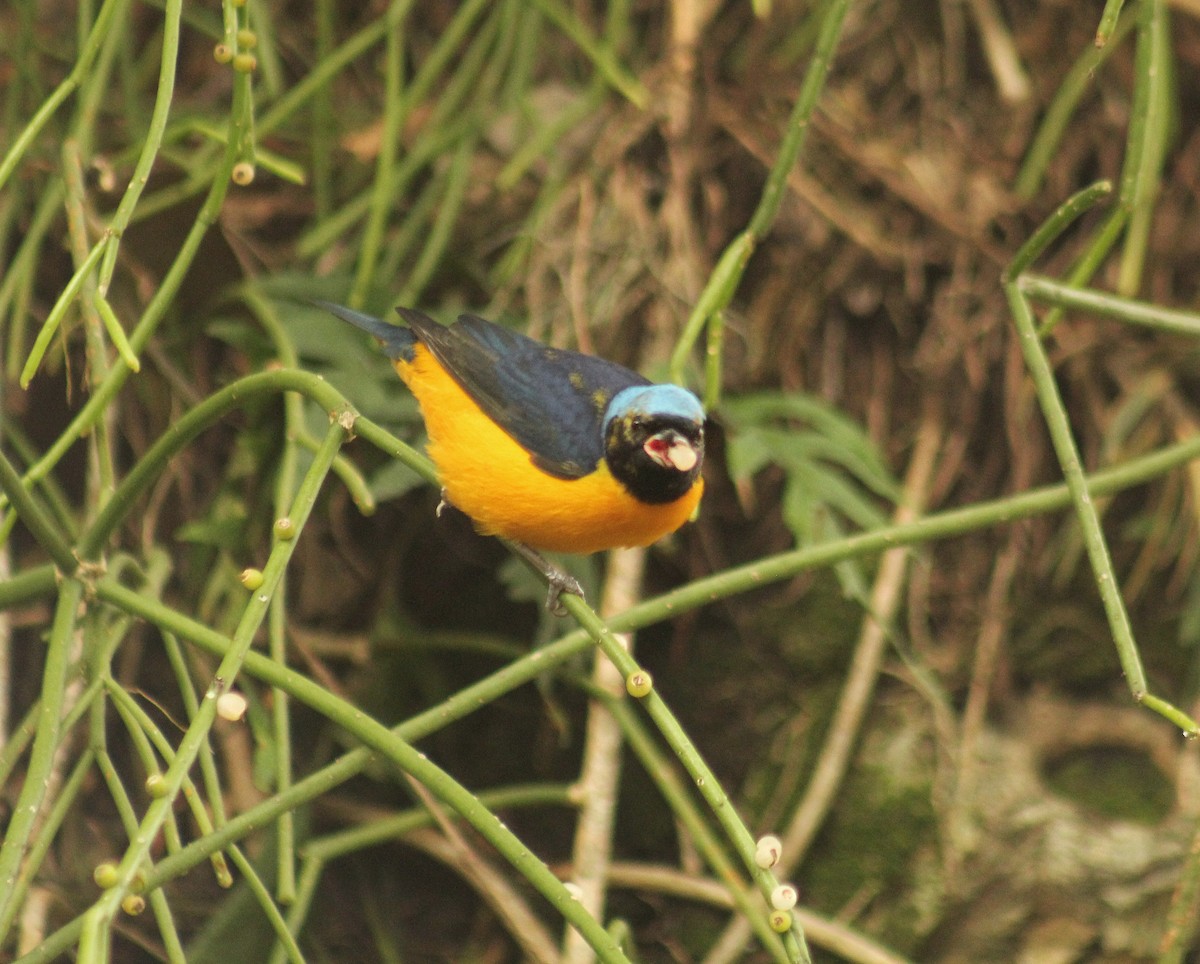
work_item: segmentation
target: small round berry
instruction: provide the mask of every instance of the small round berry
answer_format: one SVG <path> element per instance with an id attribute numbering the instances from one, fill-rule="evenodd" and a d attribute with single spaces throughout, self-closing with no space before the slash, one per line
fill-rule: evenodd
<path id="1" fill-rule="evenodd" d="M 240 186 L 247 186 L 253 182 L 256 173 L 254 165 L 249 162 L 244 161 L 236 163 L 231 171 L 231 180 L 236 184 Z"/>
<path id="2" fill-rule="evenodd" d="M 169 787 L 163 775 L 158 773 L 152 773 L 145 779 L 145 788 L 150 797 L 159 798 L 166 796 L 169 792 Z"/>
<path id="3" fill-rule="evenodd" d="M 146 903 L 145 898 L 137 894 L 128 894 L 121 900 L 121 906 L 125 913 L 131 916 L 136 916 L 141 914 L 145 909 Z"/>
<path id="4" fill-rule="evenodd" d="M 229 64 L 233 59 L 234 55 L 234 51 L 228 44 L 222 43 L 218 43 L 214 48 L 213 55 L 216 62 L 220 64 Z"/>
<path id="5" fill-rule="evenodd" d="M 246 589 L 252 591 L 256 590 L 261 587 L 264 581 L 264 577 L 261 570 L 254 568 L 245 568 L 239 576 L 239 580 Z"/>
<path id="6" fill-rule="evenodd" d="M 765 835 L 756 842 L 755 862 L 760 868 L 768 869 L 776 865 L 781 857 L 782 849 L 782 843 L 779 838 L 773 835 Z"/>
<path id="7" fill-rule="evenodd" d="M 770 899 L 772 907 L 778 911 L 788 911 L 795 907 L 798 899 L 798 894 L 796 888 L 790 884 L 785 883 L 778 886 L 772 891 Z"/>
<path id="8" fill-rule="evenodd" d="M 248 51 L 254 49 L 257 45 L 258 41 L 256 33 L 252 29 L 244 28 L 238 30 L 236 36 L 237 42 L 239 49 Z"/>
<path id="9" fill-rule="evenodd" d="M 773 910 L 769 916 L 769 923 L 773 930 L 779 933 L 785 933 L 791 929 L 792 925 L 792 916 L 790 912 L 785 910 Z"/>
<path id="10" fill-rule="evenodd" d="M 104 862 L 97 865 L 93 871 L 93 879 L 96 884 L 103 889 L 109 889 L 117 884 L 119 877 L 117 865 L 111 862 Z"/>
<path id="11" fill-rule="evenodd" d="M 630 696 L 640 699 L 650 694 L 653 689 L 653 680 L 651 674 L 639 669 L 630 674 L 626 681 L 626 689 Z"/>
<path id="12" fill-rule="evenodd" d="M 276 538 L 282 541 L 288 541 L 294 538 L 296 532 L 294 524 L 290 518 L 286 517 L 282 517 L 275 521 L 273 529 Z"/>
<path id="13" fill-rule="evenodd" d="M 138 869 L 134 874 L 130 881 L 129 889 L 131 894 L 138 895 L 144 893 L 146 886 L 146 875 L 144 870 Z"/>
<path id="14" fill-rule="evenodd" d="M 240 721 L 245 715 L 248 705 L 247 698 L 237 691 L 229 691 L 218 697 L 216 712 L 222 719 L 233 722 Z"/>
<path id="15" fill-rule="evenodd" d="M 253 72 L 257 66 L 257 59 L 253 54 L 246 52 L 241 52 L 233 56 L 232 61 L 233 67 L 237 72 L 249 74 Z"/>

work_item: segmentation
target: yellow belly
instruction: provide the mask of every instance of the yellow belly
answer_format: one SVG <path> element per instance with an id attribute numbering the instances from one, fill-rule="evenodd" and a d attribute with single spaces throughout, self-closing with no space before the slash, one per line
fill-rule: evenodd
<path id="1" fill-rule="evenodd" d="M 484 413 L 422 345 L 417 344 L 413 362 L 396 361 L 397 370 L 420 404 L 430 439 L 429 454 L 437 468 L 448 501 L 471 518 L 483 534 L 500 535 L 541 549 L 574 553 L 590 553 L 619 546 L 646 546 L 678 528 L 692 516 L 702 496 L 702 479 L 680 499 L 664 505 L 649 505 L 634 498 L 609 472 L 603 461 L 592 474 L 572 481 L 550 477 L 533 464 L 529 454 Z"/>

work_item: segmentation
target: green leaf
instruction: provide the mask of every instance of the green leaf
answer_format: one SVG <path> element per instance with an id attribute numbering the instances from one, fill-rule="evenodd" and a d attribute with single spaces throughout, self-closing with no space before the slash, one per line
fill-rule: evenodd
<path id="1" fill-rule="evenodd" d="M 799 546 L 840 537 L 852 529 L 872 529 L 887 524 L 890 506 L 899 498 L 900 487 L 872 442 L 860 425 L 820 400 L 800 394 L 760 393 L 727 400 L 721 411 L 728 428 L 727 464 L 734 481 L 748 480 L 771 465 L 782 471 L 785 479 L 781 503 L 782 518 Z M 844 593 L 865 602 L 867 591 L 866 573 L 859 564 L 847 564 L 836 567 Z"/>

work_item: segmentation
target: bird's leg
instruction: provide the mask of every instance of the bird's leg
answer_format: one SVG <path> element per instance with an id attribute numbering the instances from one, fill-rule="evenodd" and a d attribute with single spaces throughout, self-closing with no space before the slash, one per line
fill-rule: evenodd
<path id="1" fill-rule="evenodd" d="M 583 599 L 584 595 L 583 589 L 577 580 L 547 560 L 540 552 L 522 542 L 510 541 L 508 545 L 546 578 L 548 585 L 546 607 L 553 615 L 562 617 L 568 614 L 559 597 L 564 593 L 576 595 Z"/>
<path id="2" fill-rule="evenodd" d="M 502 539 L 505 543 L 522 557 L 536 570 L 546 578 L 548 585 L 546 607 L 553 615 L 562 617 L 568 614 L 560 599 L 561 595 L 566 593 L 585 598 L 582 587 L 577 580 L 550 562 L 539 552 L 530 546 L 517 541 Z M 440 493 L 440 499 L 434 513 L 439 519 L 445 510 L 452 505 L 447 499 L 444 487 Z"/>

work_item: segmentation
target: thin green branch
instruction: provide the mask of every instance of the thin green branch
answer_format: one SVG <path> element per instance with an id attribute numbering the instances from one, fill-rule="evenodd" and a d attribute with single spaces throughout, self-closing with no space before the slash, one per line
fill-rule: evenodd
<path id="1" fill-rule="evenodd" d="M 761 946 L 775 960 L 786 964 L 791 960 L 781 942 L 779 934 L 772 930 L 763 910 L 763 904 L 754 900 L 751 887 L 730 858 L 724 846 L 705 821 L 688 793 L 673 764 L 658 748 L 628 701 L 615 699 L 593 688 L 592 697 L 603 699 L 619 725 L 625 739 L 669 806 L 673 816 L 687 831 L 718 880 L 726 887 L 732 904 L 739 910 L 758 936 Z"/>
<path id="2" fill-rule="evenodd" d="M 306 432 L 302 397 L 290 392 L 284 398 L 285 440 L 274 482 L 274 505 L 277 518 L 286 514 L 286 506 L 292 496 L 298 469 L 298 441 Z M 273 729 L 276 791 L 286 790 L 293 782 L 291 724 L 289 702 L 286 693 L 276 690 L 273 695 L 271 714 Z M 277 822 L 276 856 L 277 860 L 276 891 L 280 903 L 289 904 L 295 899 L 295 827 L 293 813 L 285 812 Z M 295 369 L 298 363 L 294 348 L 285 333 L 273 303 L 248 287 L 243 293 L 244 300 L 271 338 L 282 365 Z M 268 617 L 269 652 L 272 659 L 286 665 L 286 619 L 287 589 L 285 572 L 271 605 Z"/>
<path id="3" fill-rule="evenodd" d="M 177 638 L 169 632 L 162 632 L 163 647 L 176 679 L 189 722 L 194 718 L 199 709 L 199 704 L 183 652 Z M 215 762 L 211 741 L 206 739 L 202 744 L 198 755 L 201 775 L 211 813 L 214 830 L 221 828 L 226 822 L 223 797 Z M 232 886 L 233 880 L 222 852 L 218 850 L 212 853 L 214 872 L 219 886 L 226 888 Z"/>
<path id="4" fill-rule="evenodd" d="M 1026 270 L 1062 233 L 1081 216 L 1112 193 L 1113 187 L 1111 181 L 1101 180 L 1079 191 L 1061 205 L 1056 210 L 1019 249 L 1003 276 L 1005 281 L 1011 281 Z"/>
<path id="5" fill-rule="evenodd" d="M 77 803 L 85 779 L 89 774 L 95 759 L 89 750 L 84 750 L 77 759 L 68 777 L 58 792 L 44 823 L 40 827 L 22 867 L 11 898 L 9 915 L 24 905 L 29 888 L 39 871 L 71 807 Z M 11 922 L 6 922 L 0 929 L 6 931 Z"/>
<path id="6" fill-rule="evenodd" d="M 48 512 L 26 488 L 18 472 L 1 450 L 0 452 L 0 490 L 4 493 L 16 514 L 26 525 L 36 540 L 47 552 L 62 574 L 73 574 L 78 566 L 74 553 Z"/>
<path id="7" fill-rule="evenodd" d="M 615 632 L 631 631 L 677 616 L 714 601 L 846 560 L 877 553 L 898 545 L 917 545 L 1070 507 L 1071 493 L 1065 483 L 970 506 L 927 515 L 914 522 L 894 525 L 781 553 L 699 579 L 633 607 L 610 619 L 608 625 Z M 396 733 L 411 741 L 421 739 L 570 659 L 591 645 L 591 636 L 578 629 L 550 645 L 508 665 L 397 727 Z M 97 597 L 194 643 L 213 655 L 222 656 L 232 645 L 228 637 L 105 576 L 94 585 Z M 1147 482 L 1200 457 L 1200 438 L 1194 438 L 1087 477 L 1087 489 L 1093 498 L 1109 495 Z M 328 693 L 313 681 L 252 651 L 246 656 L 246 671 L 322 713 Z M 351 753 L 335 764 L 332 774 L 321 771 L 302 782 L 311 787 L 332 779 L 337 783 L 361 771 L 369 755 Z"/>
<path id="8" fill-rule="evenodd" d="M 42 360 L 64 316 L 73 303 L 85 279 L 99 260 L 111 241 L 111 237 L 106 235 L 97 242 L 81 265 L 77 269 L 62 290 L 41 328 L 19 377 L 19 384 L 24 389 L 28 387 Z"/>
<path id="9" fill-rule="evenodd" d="M 156 329 L 168 307 L 173 301 L 210 227 L 215 223 L 227 192 L 233 167 L 237 160 L 236 139 L 231 137 L 222 162 L 204 203 L 176 256 L 128 339 L 130 347 L 135 354 L 142 350 Z M 61 459 L 78 438 L 97 422 L 122 387 L 130 371 L 128 367 L 121 365 L 112 368 L 104 382 L 95 388 L 88 400 L 39 461 L 26 474 L 27 481 L 38 481 L 46 476 Z M 243 74 L 235 76 L 233 103 L 230 111 L 234 117 L 242 116 L 247 110 L 245 103 L 250 96 L 249 82 Z M 114 1 L 108 0 L 105 9 Z"/>
<path id="10" fill-rule="evenodd" d="M 649 91 L 621 65 L 610 48 L 596 39 L 587 26 L 582 23 L 574 13 L 558 0 L 534 0 L 536 7 L 569 38 L 592 61 L 600 75 L 619 93 L 638 109 L 645 109 L 649 102 Z"/>
<path id="11" fill-rule="evenodd" d="M 18 365 L 25 348 L 24 336 L 26 329 L 32 292 L 43 244 L 62 207 L 64 188 L 61 182 L 56 181 L 45 188 L 36 205 L 27 229 L 23 231 L 20 247 L 9 262 L 0 281 L 0 329 L 6 316 L 10 321 L 5 346 L 6 355 L 4 373 L 15 380 L 19 373 Z"/>
<path id="12" fill-rule="evenodd" d="M 105 0 L 71 71 L 50 96 L 43 101 L 42 105 L 17 137 L 0 163 L 0 189 L 2 189 L 25 153 L 36 139 L 42 129 L 62 104 L 79 86 L 88 72 L 92 63 L 111 31 L 111 25 L 119 9 L 124 8 L 128 0 Z"/>
<path id="13" fill-rule="evenodd" d="M 418 807 L 315 838 L 307 842 L 304 847 L 305 856 L 328 862 L 383 843 L 400 839 L 417 829 L 437 825 L 434 817 L 426 807 Z M 574 806 L 571 787 L 563 784 L 527 784 L 494 789 L 477 793 L 478 801 L 491 810 L 553 806 Z"/>
<path id="14" fill-rule="evenodd" d="M 1056 385 L 1050 364 L 1037 333 L 1034 316 L 1027 299 L 1016 282 L 1007 282 L 1004 289 L 1016 326 L 1021 346 L 1081 528 L 1084 541 L 1129 689 L 1135 700 L 1158 712 L 1190 736 L 1200 735 L 1200 729 L 1190 717 L 1159 698 L 1150 696 L 1140 658 L 1092 496 L 1089 491 L 1066 411 Z"/>
<path id="15" fill-rule="evenodd" d="M 465 198 L 471 170 L 471 162 L 475 148 L 475 139 L 469 136 L 461 144 L 453 158 L 445 180 L 445 189 L 436 208 L 437 212 L 431 228 L 422 240 L 421 252 L 397 298 L 398 304 L 409 305 L 416 303 L 425 287 L 442 260 L 451 239 L 451 232 Z"/>
<path id="16" fill-rule="evenodd" d="M 175 758 L 163 776 L 164 795 L 152 800 L 131 844 L 117 867 L 116 881 L 101 897 L 93 908 L 101 936 L 109 928 L 137 870 L 143 863 L 199 750 L 215 718 L 217 698 L 234 683 L 296 545 L 295 538 L 277 538 L 264 570 L 262 587 L 250 595 L 232 640 L 233 644 L 223 656 L 201 706 L 178 745 Z M 314 459 L 299 488 L 289 516 L 295 533 L 301 531 L 315 503 L 322 481 L 345 436 L 344 428 L 336 422 L 330 426 L 324 443 Z"/>
<path id="17" fill-rule="evenodd" d="M 789 119 L 779 153 L 770 171 L 757 207 L 746 229 L 737 236 L 724 251 L 688 319 L 671 356 L 669 370 L 672 381 L 683 384 L 685 367 L 695 342 L 707 325 L 721 325 L 721 313 L 733 298 L 750 257 L 759 241 L 770 231 L 782 200 L 788 177 L 805 143 L 811 117 L 825 83 L 850 5 L 850 0 L 830 0 L 824 12 L 814 53 Z M 706 385 L 705 398 L 716 399 L 716 390 Z M 706 370 L 710 378 L 716 365 L 710 360 Z"/>
<path id="18" fill-rule="evenodd" d="M 1168 14 L 1165 0 L 1141 0 L 1135 66 L 1136 80 L 1120 194 L 1121 203 L 1129 209 L 1129 221 L 1116 284 L 1119 293 L 1130 297 L 1138 290 L 1149 245 L 1154 209 L 1171 130 L 1171 101 L 1173 76 Z"/>
<path id="19" fill-rule="evenodd" d="M 0 609 L 6 609 L 25 604 L 36 599 L 44 598 L 51 594 L 57 585 L 56 566 L 50 563 L 26 569 L 0 581 Z M 6 743 L 0 750 L 1 756 L 9 749 Z"/>
<path id="20" fill-rule="evenodd" d="M 1124 0 L 1107 0 L 1098 26 L 1095 38 L 1095 47 L 1100 48 L 1105 47 L 1113 36 L 1116 29 L 1117 22 L 1120 15 Z"/>
<path id="21" fill-rule="evenodd" d="M 182 13 L 182 0 L 165 0 L 162 46 L 157 94 L 147 130 L 143 136 L 141 150 L 128 186 L 110 223 L 109 233 L 117 239 L 122 237 L 148 181 L 162 141 L 174 94 L 174 85 L 178 59 L 180 28 Z M 99 272 L 98 298 L 106 298 L 116 262 L 119 244 L 113 244 L 106 253 Z"/>
<path id="22" fill-rule="evenodd" d="M 42 677 L 42 687 L 37 729 L 20 793 L 0 847 L 0 919 L 6 922 L 0 932 L 0 945 L 4 944 L 12 915 L 17 877 L 33 829 L 44 801 L 59 744 L 71 643 L 77 628 L 77 619 L 84 592 L 83 582 L 69 577 L 61 586 L 47 647 Z"/>
<path id="23" fill-rule="evenodd" d="M 1041 187 L 1046 171 L 1057 152 L 1069 122 L 1084 94 L 1092 87 L 1095 73 L 1120 46 L 1121 42 L 1136 23 L 1136 17 L 1128 12 L 1119 22 L 1109 38 L 1110 42 L 1099 49 L 1091 47 L 1081 55 L 1061 82 L 1029 147 L 1013 185 L 1014 192 L 1021 198 L 1031 199 Z"/>
<path id="24" fill-rule="evenodd" d="M 348 301 L 350 307 L 362 308 L 371 286 L 387 220 L 395 203 L 395 197 L 388 189 L 396 162 L 403 126 L 408 114 L 409 103 L 403 95 L 404 43 L 403 20 L 409 4 L 392 4 L 388 11 L 389 28 L 384 38 L 384 104 L 380 146 L 364 229 L 358 247 L 357 268 Z"/>
<path id="25" fill-rule="evenodd" d="M 1047 277 L 1035 275 L 1024 275 L 1016 281 L 1020 291 L 1028 298 L 1063 308 L 1115 319 L 1169 333 L 1200 337 L 1200 314 L 1166 308 L 1150 303 L 1062 283 Z M 1044 336 L 1044 331 L 1039 328 L 1039 336 Z"/>
<path id="26" fill-rule="evenodd" d="M 1120 237 L 1128 220 L 1129 213 L 1127 208 L 1118 204 L 1111 211 L 1077 262 L 1067 274 L 1066 283 L 1077 288 L 1086 285 L 1095 275 Z M 1044 337 L 1051 332 L 1061 320 L 1063 312 L 1059 306 L 1053 306 L 1046 314 L 1039 328 L 1039 336 Z"/>
<path id="27" fill-rule="evenodd" d="M 310 373 L 290 368 L 251 375 L 211 395 L 170 426 L 128 474 L 80 540 L 79 551 L 82 558 L 92 558 L 98 553 L 119 524 L 133 511 L 136 501 L 165 468 L 171 459 L 205 429 L 214 425 L 226 414 L 263 396 L 289 391 L 297 392 L 315 401 L 335 420 L 340 419 L 357 434 L 372 441 L 389 454 L 400 459 L 428 480 L 434 477 L 428 460 L 394 437 L 355 415 L 344 397 L 324 380 Z"/>
<path id="28" fill-rule="evenodd" d="M 747 871 L 767 900 L 779 883 L 770 870 L 759 867 L 755 859 L 755 842 L 717 778 L 658 692 L 653 689 L 640 699 L 645 709 L 687 772 L 741 858 Z M 562 603 L 571 615 L 591 637 L 626 680 L 644 672 L 607 624 L 579 596 L 563 596 Z M 802 930 L 796 928 L 783 937 L 789 960 L 810 964 L 811 959 Z"/>
<path id="29" fill-rule="evenodd" d="M 1066 485 L 1062 484 L 924 517 L 919 520 L 784 553 L 702 579 L 630 609 L 609 622 L 614 631 L 631 630 L 681 614 L 715 600 L 847 559 L 879 552 L 896 545 L 914 545 L 1065 508 L 1072 498 Z M 157 864 L 148 880 L 153 887 L 181 875 L 214 852 L 251 833 L 280 814 L 322 795 L 364 770 L 375 754 L 362 746 L 246 812 L 233 817 L 224 826 Z M 592 645 L 590 636 L 579 629 L 538 652 L 504 668 L 396 728 L 397 733 L 413 741 L 473 712 L 476 708 L 562 664 Z M 96 596 L 198 645 L 219 657 L 230 648 L 229 638 L 134 591 L 108 576 L 95 583 Z M 1087 477 L 1088 490 L 1094 499 L 1139 485 L 1200 457 L 1200 439 L 1193 439 Z M 247 654 L 244 670 L 267 683 L 285 690 L 296 699 L 324 713 L 331 695 L 311 680 L 252 651 Z M 78 940 L 86 922 L 81 916 L 63 927 L 23 960 L 27 964 L 51 960 Z M 6 599 L 0 588 L 0 604 L 15 605 L 52 589 L 52 573 L 44 566 L 38 579 L 28 579 L 24 592 Z M 385 450 L 398 442 L 363 418 L 355 427 Z"/>

